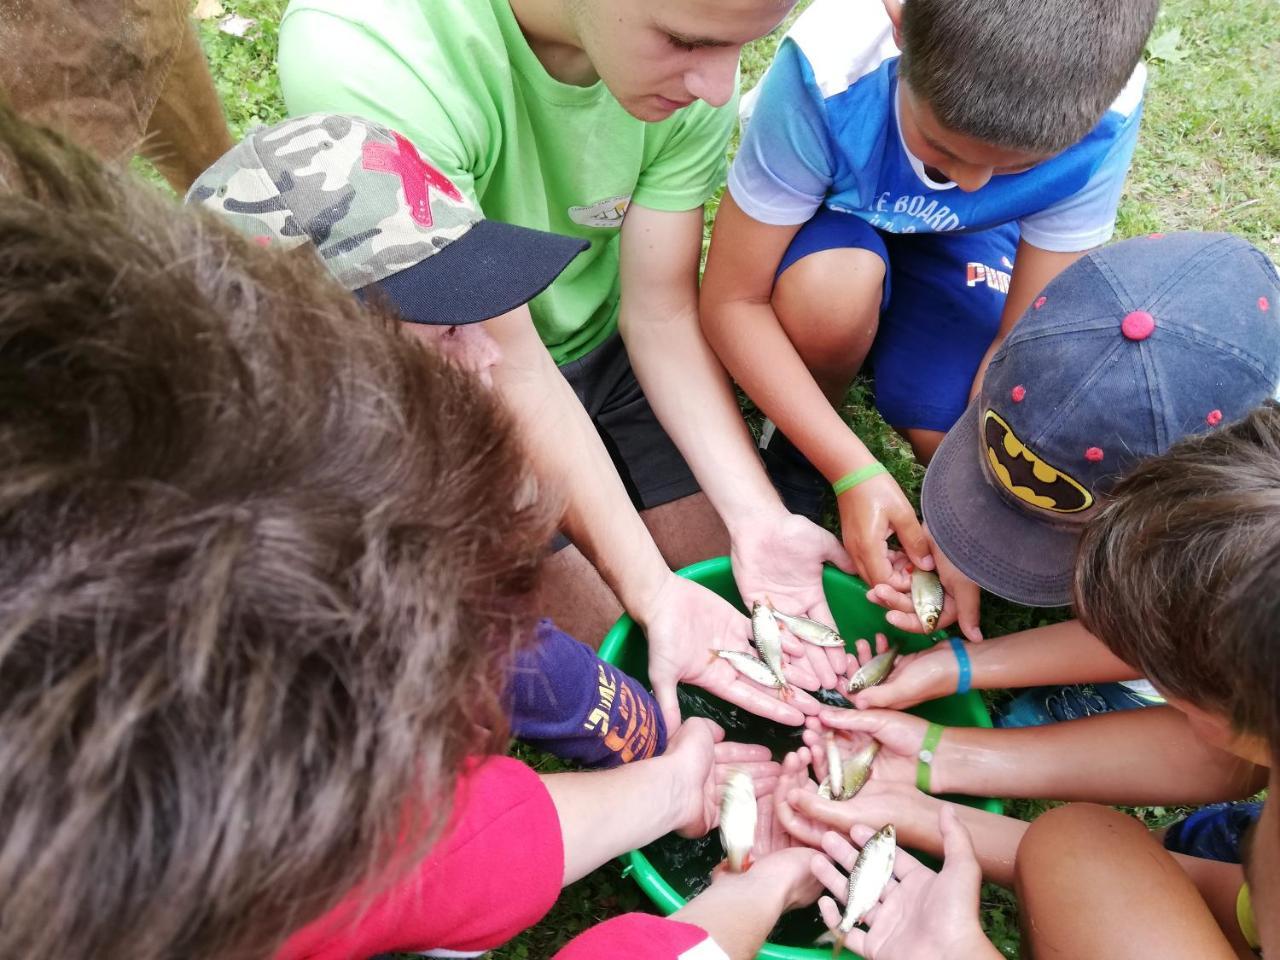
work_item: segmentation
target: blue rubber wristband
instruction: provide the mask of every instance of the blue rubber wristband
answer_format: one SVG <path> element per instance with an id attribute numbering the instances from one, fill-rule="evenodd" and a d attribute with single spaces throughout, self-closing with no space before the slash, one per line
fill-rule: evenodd
<path id="1" fill-rule="evenodd" d="M 964 694 L 971 691 L 971 662 L 963 640 L 958 637 L 951 637 L 949 641 L 957 660 L 959 669 L 959 679 L 956 694 Z"/>

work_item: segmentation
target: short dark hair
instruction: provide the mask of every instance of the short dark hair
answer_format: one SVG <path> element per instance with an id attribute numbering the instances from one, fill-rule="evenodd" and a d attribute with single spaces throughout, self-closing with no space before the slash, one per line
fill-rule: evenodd
<path id="1" fill-rule="evenodd" d="M 1276 736 L 1276 705 L 1280 692 L 1280 660 L 1275 631 L 1277 591 L 1243 589 L 1262 570 L 1273 570 L 1268 583 L 1280 582 L 1269 563 L 1280 543 L 1280 406 L 1270 400 L 1241 421 L 1173 444 L 1166 453 L 1143 462 L 1116 486 L 1109 501 L 1083 531 L 1075 574 L 1075 600 L 1082 623 L 1122 659 L 1171 694 L 1201 707 L 1238 717 L 1242 731 Z"/>
<path id="2" fill-rule="evenodd" d="M 505 748 L 505 675 L 514 649 L 530 634 L 520 599 L 530 590 L 554 520 L 539 503 L 509 422 L 479 382 L 399 333 L 395 319 L 360 307 L 317 260 L 258 248 L 213 218 L 115 174 L 0 106 L 0 957 L 269 958 L 285 937 L 357 890 L 373 895 L 424 852 L 447 820 L 457 773 L 466 759 Z"/>
<path id="3" fill-rule="evenodd" d="M 1255 733 L 1267 739 L 1274 760 L 1272 765 L 1280 770 L 1280 627 L 1280 538 L 1267 546 L 1258 557 L 1252 568 L 1243 572 L 1222 605 L 1222 632 L 1226 646 L 1221 655 L 1231 664 L 1236 685 L 1233 718 L 1237 728 Z"/>
<path id="4" fill-rule="evenodd" d="M 1057 153 L 1082 139 L 1098 122 L 1123 89 L 1138 62 L 1157 13 L 1158 0 L 911 0 L 903 4 L 901 73 L 914 93 L 928 103 L 940 123 L 950 130 L 1005 148 L 1037 153 Z"/>

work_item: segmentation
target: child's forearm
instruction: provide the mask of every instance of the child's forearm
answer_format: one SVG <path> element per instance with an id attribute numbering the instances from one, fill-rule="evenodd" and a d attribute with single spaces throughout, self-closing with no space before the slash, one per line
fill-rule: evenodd
<path id="1" fill-rule="evenodd" d="M 1260 789 L 1265 779 L 1259 768 L 1202 741 L 1181 714 L 1171 708 L 1146 708 L 1019 730 L 988 730 L 977 728 L 947 728 L 933 762 L 932 785 L 934 793 L 961 793 L 973 795 L 1091 801 L 1112 804 L 1206 803 L 1248 796 Z"/>
<path id="2" fill-rule="evenodd" d="M 1084 629 L 1076 619 L 1066 622 L 1019 632 L 967 647 L 972 670 L 972 687 L 976 689 L 1004 689 L 1056 684 L 1095 683 L 1134 679 L 1140 676 L 1139 672 L 1111 653 L 1104 643 Z"/>
<path id="3" fill-rule="evenodd" d="M 1028 826 L 1024 821 L 959 804 L 952 804 L 959 819 L 969 832 L 984 879 L 1011 889 L 1014 882 L 1014 871 L 1017 849 Z M 894 821 L 898 834 L 898 842 L 903 846 L 941 858 L 944 852 L 942 838 L 938 828 L 938 809 L 948 801 L 922 795 L 923 801 L 905 817 L 900 816 Z"/>
<path id="4" fill-rule="evenodd" d="M 613 858 L 640 847 L 681 826 L 677 787 L 667 757 L 661 756 L 609 770 L 542 775 L 541 780 L 551 796 L 559 818 L 564 849 L 564 885 L 574 882 Z"/>
<path id="5" fill-rule="evenodd" d="M 704 307 L 702 319 L 705 336 L 742 389 L 829 481 L 873 462 L 872 455 L 836 412 L 784 331 L 770 303 L 733 301 Z"/>
<path id="6" fill-rule="evenodd" d="M 755 957 L 784 910 L 783 892 L 760 876 L 758 871 L 748 871 L 741 874 L 722 874 L 701 893 L 673 915 L 673 919 L 694 925 L 706 931 L 731 960 L 748 960 Z"/>

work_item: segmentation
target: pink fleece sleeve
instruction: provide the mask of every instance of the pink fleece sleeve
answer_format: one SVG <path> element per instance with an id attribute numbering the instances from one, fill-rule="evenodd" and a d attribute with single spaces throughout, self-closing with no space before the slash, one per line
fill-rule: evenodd
<path id="1" fill-rule="evenodd" d="M 631 913 L 605 921 L 579 935 L 556 954 L 554 960 L 598 960 L 605 957 L 625 957 L 629 960 L 728 960 L 727 955 L 703 929 L 692 925 L 643 913 Z"/>
<path id="2" fill-rule="evenodd" d="M 357 892 L 289 938 L 274 960 L 346 960 L 394 951 L 415 952 L 448 951 L 455 955 L 477 954 L 492 949 L 541 920 L 559 895 L 564 868 L 563 841 L 554 804 L 538 776 L 527 766 L 507 757 L 494 757 L 472 767 L 458 783 L 453 818 L 445 834 L 419 866 L 384 893 L 370 900 Z"/>

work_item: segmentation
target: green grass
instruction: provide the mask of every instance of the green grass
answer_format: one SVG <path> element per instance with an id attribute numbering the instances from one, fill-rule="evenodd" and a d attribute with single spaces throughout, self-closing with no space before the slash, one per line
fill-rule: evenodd
<path id="1" fill-rule="evenodd" d="M 1118 237 L 1184 229 L 1234 231 L 1260 246 L 1274 259 L 1280 258 L 1280 70 L 1280 5 L 1271 0 L 1166 0 L 1149 49 L 1150 80 L 1141 137 L 1119 214 Z M 274 69 L 277 23 L 287 0 L 222 0 L 228 11 L 258 19 L 258 29 L 245 40 L 221 34 L 211 21 L 202 25 L 201 34 L 232 129 L 238 136 L 255 124 L 276 122 L 285 114 Z M 504 960 L 547 957 L 576 933 L 606 917 L 646 906 L 637 890 L 612 863 L 567 889 L 547 919 L 493 955 Z M 904 445 L 868 405 L 865 384 L 855 383 L 842 409 L 846 419 L 914 499 L 923 473 Z M 1018 956 L 1017 907 L 1008 893 L 989 886 L 982 893 L 983 918 L 988 932 L 1006 956 Z M 991 637 L 1063 618 L 1065 611 L 1022 609 L 990 597 L 984 601 L 982 627 Z M 741 66 L 744 90 L 758 81 L 775 49 L 780 31 L 744 49 Z M 1181 815 L 1178 809 L 1147 808 L 1133 811 L 1155 827 Z M 1014 814 L 1030 819 L 1051 804 L 1023 801 L 1010 806 Z M 547 757 L 520 754 L 540 767 L 554 762 Z M 716 204 L 708 205 L 708 234 Z M 743 402 L 750 419 L 757 418 L 749 402 Z"/>

